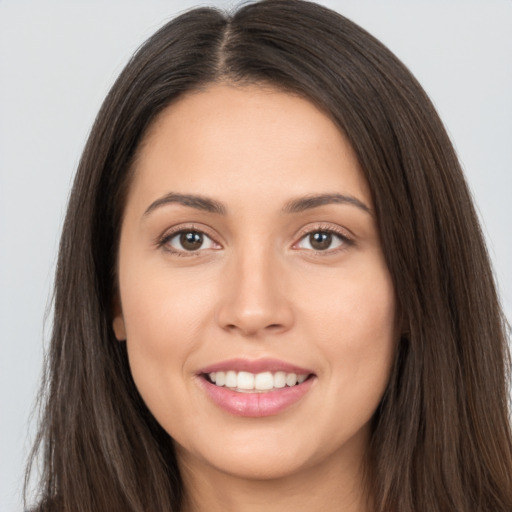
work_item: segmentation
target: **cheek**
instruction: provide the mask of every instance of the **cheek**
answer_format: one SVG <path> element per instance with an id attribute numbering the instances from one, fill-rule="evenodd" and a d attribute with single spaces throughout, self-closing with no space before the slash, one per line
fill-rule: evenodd
<path id="1" fill-rule="evenodd" d="M 122 274 L 120 284 L 123 314 L 129 339 L 146 346 L 147 350 L 162 352 L 180 350 L 180 347 L 192 346 L 196 338 L 195 334 L 201 327 L 211 308 L 213 292 L 210 285 L 211 281 L 205 279 L 197 272 L 182 273 L 173 271 L 160 262 L 153 264 L 141 264 L 127 262 L 126 268 L 138 269 L 136 272 L 126 272 Z"/>
<path id="2" fill-rule="evenodd" d="M 346 297 L 347 306 L 339 317 L 338 328 L 342 334 L 341 338 L 343 342 L 338 346 L 344 355 L 340 362 L 345 367 L 352 367 L 352 373 L 359 372 L 356 376 L 361 382 L 373 374 L 387 374 L 394 354 L 396 336 L 395 319 L 395 302 L 392 284 L 385 278 L 375 281 L 373 286 L 359 287 Z"/>
<path id="3" fill-rule="evenodd" d="M 322 290 L 310 290 L 311 300 L 308 304 L 311 320 L 308 329 L 310 339 L 316 339 L 319 350 L 329 363 L 323 376 L 331 384 L 328 396 L 333 408 L 343 411 L 349 411 L 359 416 L 360 422 L 370 418 L 378 405 L 387 385 L 396 350 L 397 333 L 395 317 L 395 298 L 393 286 L 386 268 L 381 263 L 365 266 L 366 270 L 359 272 L 355 268 L 327 290 L 325 284 Z"/>
<path id="4" fill-rule="evenodd" d="M 304 283 L 302 293 L 302 307 L 299 316 L 310 319 L 319 340 L 325 343 L 325 350 L 350 349 L 356 353 L 363 350 L 379 351 L 384 341 L 395 337 L 395 301 L 393 284 L 386 267 L 379 257 L 359 258 L 357 263 L 342 269 L 330 278 L 319 276 Z M 335 338 L 338 343 L 332 343 Z"/>
<path id="5" fill-rule="evenodd" d="M 172 405 L 173 409 L 179 409 L 182 392 L 190 379 L 190 367 L 191 356 L 197 350 L 206 319 L 212 317 L 210 313 L 213 293 L 204 281 L 199 294 L 197 277 L 177 276 L 157 265 L 137 265 L 131 262 L 131 268 L 138 268 L 137 272 L 120 273 L 121 280 L 120 285 L 123 313 L 127 336 L 127 349 L 132 376 L 141 395 L 151 411 L 161 420 L 160 415 Z M 169 395 L 169 389 L 177 391 Z"/>

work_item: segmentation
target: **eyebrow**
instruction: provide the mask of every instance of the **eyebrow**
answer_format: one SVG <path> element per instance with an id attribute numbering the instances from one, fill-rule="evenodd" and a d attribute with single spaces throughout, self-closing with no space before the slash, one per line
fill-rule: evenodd
<path id="1" fill-rule="evenodd" d="M 144 212 L 144 216 L 146 216 L 156 209 L 162 206 L 175 203 L 208 212 L 224 215 L 226 214 L 226 208 L 220 203 L 212 199 L 198 195 L 174 193 L 172 192 L 154 201 Z"/>
<path id="2" fill-rule="evenodd" d="M 372 213 L 371 209 L 364 203 L 360 200 L 353 196 L 334 193 L 336 194 L 321 194 L 311 195 L 292 200 L 287 203 L 283 209 L 283 213 L 297 213 L 329 204 L 345 204 L 354 206 L 371 215 Z"/>
<path id="3" fill-rule="evenodd" d="M 372 214 L 371 209 L 364 203 L 358 199 L 352 196 L 335 193 L 331 194 L 322 194 L 310 195 L 294 199 L 286 203 L 283 209 L 283 213 L 297 213 L 329 204 L 346 204 L 354 206 L 367 213 Z M 157 208 L 170 204 L 179 204 L 199 210 L 222 215 L 226 215 L 226 208 L 222 203 L 204 196 L 192 194 L 184 194 L 171 192 L 153 202 L 144 212 L 144 217 L 148 215 Z"/>

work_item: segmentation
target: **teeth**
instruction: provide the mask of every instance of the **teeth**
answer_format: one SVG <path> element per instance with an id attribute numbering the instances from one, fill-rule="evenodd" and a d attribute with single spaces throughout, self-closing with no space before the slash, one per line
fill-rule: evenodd
<path id="1" fill-rule="evenodd" d="M 255 376 L 254 383 L 254 388 L 257 390 L 271 390 L 274 386 L 274 378 L 271 372 L 263 372 L 265 373 L 260 373 Z"/>
<path id="2" fill-rule="evenodd" d="M 286 375 L 286 385 L 289 386 L 294 386 L 297 382 L 297 375 L 294 373 L 290 373 Z"/>
<path id="3" fill-rule="evenodd" d="M 237 387 L 237 375 L 235 371 L 230 371 L 226 372 L 225 382 L 225 386 L 228 387 Z"/>
<path id="4" fill-rule="evenodd" d="M 286 373 L 281 371 L 280 372 L 276 372 L 274 375 L 274 386 L 277 388 L 284 388 L 286 385 Z"/>
<path id="5" fill-rule="evenodd" d="M 226 373 L 224 372 L 216 372 L 216 385 L 220 386 L 224 386 L 225 385 Z"/>
<path id="6" fill-rule="evenodd" d="M 240 371 L 238 374 L 236 381 L 236 388 L 244 390 L 250 390 L 254 389 L 255 376 L 252 373 Z"/>
<path id="7" fill-rule="evenodd" d="M 286 386 L 291 387 L 303 383 L 309 375 L 305 374 L 287 373 L 280 371 L 274 373 L 270 372 L 264 372 L 256 374 L 244 371 L 236 372 L 231 370 L 226 372 L 222 371 L 214 372 L 208 374 L 210 380 L 220 387 L 224 386 L 233 389 L 241 391 L 265 391 L 283 388 Z"/>

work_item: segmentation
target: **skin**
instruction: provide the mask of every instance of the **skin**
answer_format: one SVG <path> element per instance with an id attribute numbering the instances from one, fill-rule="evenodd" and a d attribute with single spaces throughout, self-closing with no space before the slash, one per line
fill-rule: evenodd
<path id="1" fill-rule="evenodd" d="M 113 324 L 117 339 L 126 340 L 131 370 L 141 395 L 160 424 L 173 437 L 185 487 L 185 510 L 194 511 L 367 511 L 362 471 L 370 434 L 369 423 L 386 389 L 396 345 L 395 296 L 383 255 L 372 207 L 371 195 L 351 146 L 329 117 L 305 99 L 267 87 L 216 84 L 183 97 L 160 114 L 141 144 L 122 224 L 119 257 L 119 309 Z M 233 358 L 254 360 L 269 356 L 313 371 L 311 388 L 299 401 L 276 415 L 252 418 L 233 415 L 214 404 L 198 383 L 200 368 Z M 359 200 L 368 210 L 351 203 L 330 203 L 294 212 L 283 211 L 290 201 L 312 195 L 337 193 Z M 225 213 L 209 212 L 175 202 L 157 202 L 169 193 L 199 195 L 222 203 Z M 175 231 L 188 230 L 202 231 L 208 236 L 197 250 L 185 251 Z M 314 250 L 308 233 L 335 231 L 330 247 Z"/>

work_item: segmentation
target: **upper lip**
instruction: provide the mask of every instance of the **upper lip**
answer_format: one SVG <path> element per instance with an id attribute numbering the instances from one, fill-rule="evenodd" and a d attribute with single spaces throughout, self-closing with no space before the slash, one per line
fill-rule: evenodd
<path id="1" fill-rule="evenodd" d="M 201 369 L 199 374 L 207 374 L 220 371 L 244 371 L 256 374 L 268 371 L 273 373 L 275 372 L 282 371 L 286 373 L 294 373 L 302 375 L 308 375 L 314 373 L 310 370 L 278 359 L 266 358 L 252 360 L 241 358 L 236 358 L 215 363 Z"/>

